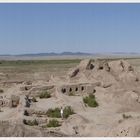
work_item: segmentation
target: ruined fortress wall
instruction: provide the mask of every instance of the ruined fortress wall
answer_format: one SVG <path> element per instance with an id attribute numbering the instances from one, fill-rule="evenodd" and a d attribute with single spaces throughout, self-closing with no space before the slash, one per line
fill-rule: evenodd
<path id="1" fill-rule="evenodd" d="M 9 105 L 9 100 L 5 99 L 0 99 L 0 107 L 8 107 Z"/>
<path id="2" fill-rule="evenodd" d="M 42 92 L 46 90 L 52 92 L 55 90 L 54 87 L 54 85 L 49 86 L 51 85 L 49 85 L 47 86 L 33 87 L 31 88 L 28 94 L 31 96 L 36 96 L 40 94 Z"/>
<path id="3" fill-rule="evenodd" d="M 76 94 L 80 95 L 79 94 L 85 93 L 89 94 L 94 92 L 95 90 L 95 88 L 96 84 L 76 84 L 72 85 L 64 85 L 58 88 L 59 92 L 60 92 L 67 95 L 70 93 L 72 93 L 76 95 Z"/>

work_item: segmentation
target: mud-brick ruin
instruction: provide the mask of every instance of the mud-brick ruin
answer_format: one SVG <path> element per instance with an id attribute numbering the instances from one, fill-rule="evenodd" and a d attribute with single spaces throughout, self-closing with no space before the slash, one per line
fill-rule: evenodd
<path id="1" fill-rule="evenodd" d="M 12 108 L 13 107 L 17 107 L 19 105 L 20 97 L 15 95 L 11 95 L 11 97 L 4 96 L 0 96 L 0 107 L 8 107 Z"/>
<path id="2" fill-rule="evenodd" d="M 138 70 L 133 66 L 126 61 L 122 60 L 108 61 L 104 61 L 85 59 L 80 62 L 76 67 L 72 68 L 68 71 L 66 75 L 58 76 L 51 76 L 49 80 L 45 81 L 26 81 L 14 83 L 12 81 L 12 85 L 0 95 L 0 124 L 4 127 L 0 127 L 0 132 L 4 132 L 0 135 L 5 136 L 9 135 L 12 136 L 47 136 L 51 133 L 56 134 L 60 136 L 140 136 L 140 109 L 140 74 Z M 43 128 L 42 126 L 46 125 L 52 119 L 46 115 L 49 109 L 56 108 L 64 107 L 67 106 L 71 106 L 75 113 L 66 119 L 57 118 L 62 125 L 57 128 Z M 90 94 L 94 94 L 99 105 L 99 106 L 95 108 L 91 108 L 85 105 L 82 98 Z M 49 98 L 41 98 L 39 97 L 42 92 L 47 92 L 52 96 Z M 9 125 L 9 129 L 15 127 L 19 131 L 15 131 L 12 129 L 5 133 L 5 125 Z M 26 125 L 27 122 L 30 122 L 30 126 Z M 32 125 L 32 120 L 36 125 Z"/>
<path id="3" fill-rule="evenodd" d="M 63 85 L 60 87 L 60 91 L 64 94 L 69 95 L 67 94 L 74 93 L 75 95 L 79 95 L 83 93 L 88 93 L 88 94 L 96 92 L 95 91 L 94 87 L 97 86 L 98 82 L 97 84 L 93 84 L 83 83 L 81 84 L 75 84 Z"/>
<path id="4" fill-rule="evenodd" d="M 90 81 L 75 81 L 75 79 L 79 73 L 80 73 L 85 70 L 89 70 L 89 71 L 93 69 L 95 67 L 93 63 L 92 64 L 91 60 L 88 59 L 86 60 L 81 61 L 81 62 L 77 67 L 73 69 L 68 73 L 68 77 L 67 77 L 68 79 L 65 84 L 63 84 L 58 88 L 59 92 L 60 92 L 67 95 L 70 93 L 72 93 L 76 95 L 79 95 L 84 93 L 91 94 L 89 93 L 94 93 L 95 91 L 95 87 L 100 85 L 100 82 L 96 82 L 92 83 L 92 81 L 90 84 Z"/>
<path id="5" fill-rule="evenodd" d="M 130 64 L 123 60 L 119 61 L 114 61 L 110 62 L 104 61 L 94 61 L 87 59 L 82 61 L 81 61 L 79 65 L 71 70 L 70 70 L 64 83 L 58 88 L 60 92 L 61 92 L 64 94 L 68 94 L 72 92 L 79 95 L 79 94 L 86 93 L 88 94 L 96 92 L 95 87 L 100 86 L 105 88 L 110 87 L 115 83 L 119 82 L 118 81 L 122 82 L 126 80 L 127 80 L 126 83 L 130 80 L 131 82 L 132 78 L 134 81 L 138 81 L 139 80 L 138 76 L 134 70 L 134 69 Z M 124 78 L 128 77 L 128 79 L 126 79 Z M 128 75 L 130 74 L 131 76 Z"/>

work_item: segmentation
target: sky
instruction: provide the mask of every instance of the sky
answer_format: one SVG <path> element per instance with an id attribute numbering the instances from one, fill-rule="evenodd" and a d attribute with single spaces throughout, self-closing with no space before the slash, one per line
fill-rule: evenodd
<path id="1" fill-rule="evenodd" d="M 47 3 L 43 4 L 35 3 L 22 3 L 18 4 L 14 3 L 13 4 L 7 3 L 6 4 L 0 3 L 0 54 L 13 54 L 36 53 L 45 53 L 54 52 L 58 53 L 65 52 L 77 52 L 96 53 L 125 52 L 127 53 L 132 52 L 136 52 L 140 53 L 140 4 L 125 4 L 91 3 L 93 4 L 80 3 L 66 4 L 62 3 L 52 4 Z"/>

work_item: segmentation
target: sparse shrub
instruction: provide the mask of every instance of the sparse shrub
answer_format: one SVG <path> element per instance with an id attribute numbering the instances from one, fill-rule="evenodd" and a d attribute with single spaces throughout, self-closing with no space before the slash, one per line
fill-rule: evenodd
<path id="1" fill-rule="evenodd" d="M 34 114 L 38 117 L 44 117 L 42 116 L 47 115 L 47 112 L 46 111 L 37 111 L 32 114 Z"/>
<path id="2" fill-rule="evenodd" d="M 29 116 L 29 114 L 27 110 L 24 110 L 24 114 L 25 116 Z"/>
<path id="3" fill-rule="evenodd" d="M 25 120 L 24 118 L 23 123 L 30 126 L 34 126 L 38 125 L 38 123 L 36 119 L 32 120 Z"/>
<path id="4" fill-rule="evenodd" d="M 74 114 L 74 112 L 70 106 L 66 106 L 64 109 L 64 112 L 63 116 L 64 118 L 68 118 L 70 115 Z"/>
<path id="5" fill-rule="evenodd" d="M 0 89 L 0 93 L 3 93 L 5 91 L 2 89 Z"/>
<path id="6" fill-rule="evenodd" d="M 32 99 L 32 102 L 37 102 L 36 98 L 34 96 Z"/>
<path id="7" fill-rule="evenodd" d="M 69 92 L 68 95 L 70 96 L 74 96 L 76 95 L 72 92 Z"/>
<path id="8" fill-rule="evenodd" d="M 47 115 L 48 117 L 57 118 L 61 118 L 60 109 L 61 108 L 56 108 L 54 109 L 50 109 L 47 111 Z M 68 118 L 70 115 L 74 114 L 74 112 L 70 106 L 66 106 L 63 111 L 63 116 L 64 118 Z"/>
<path id="9" fill-rule="evenodd" d="M 38 123 L 36 119 L 34 119 L 31 124 L 34 125 L 38 125 Z"/>
<path id="10" fill-rule="evenodd" d="M 83 102 L 89 106 L 90 107 L 95 107 L 99 106 L 99 105 L 95 98 L 95 95 L 91 94 L 90 95 L 83 98 Z"/>
<path id="11" fill-rule="evenodd" d="M 47 112 L 45 111 L 37 111 L 32 114 L 41 115 L 47 115 Z"/>
<path id="12" fill-rule="evenodd" d="M 58 120 L 54 119 L 50 120 L 49 119 L 49 124 L 48 122 L 47 127 L 57 127 L 61 126 Z"/>
<path id="13" fill-rule="evenodd" d="M 45 92 L 43 92 L 38 96 L 41 98 L 50 98 L 51 97 L 50 92 L 49 94 L 46 90 Z"/>
<path id="14" fill-rule="evenodd" d="M 127 115 L 123 114 L 122 117 L 123 115 L 123 119 L 133 118 L 132 117 L 131 115 Z"/>
<path id="15" fill-rule="evenodd" d="M 27 125 L 27 121 L 24 119 L 23 118 L 23 123 Z"/>
<path id="16" fill-rule="evenodd" d="M 61 118 L 60 109 L 58 108 L 54 108 L 56 109 L 48 109 L 47 114 L 48 117 L 57 118 Z"/>

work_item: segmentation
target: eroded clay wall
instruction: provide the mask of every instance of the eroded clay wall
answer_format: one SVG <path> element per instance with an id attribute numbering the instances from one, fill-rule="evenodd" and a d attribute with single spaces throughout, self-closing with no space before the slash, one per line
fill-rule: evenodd
<path id="1" fill-rule="evenodd" d="M 70 93 L 77 94 L 88 93 L 88 94 L 96 92 L 95 91 L 95 85 L 91 84 L 77 84 L 73 85 L 64 85 L 59 88 L 59 92 L 64 93 L 62 94 L 67 94 L 68 95 Z"/>

